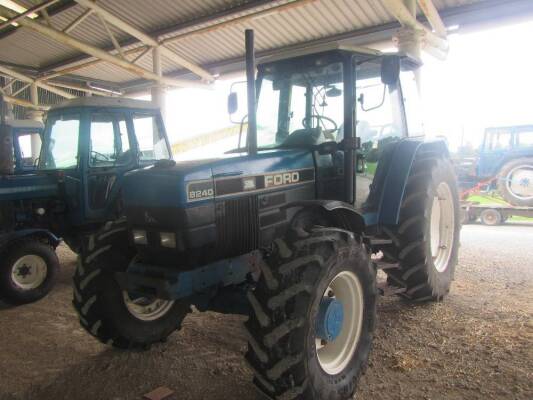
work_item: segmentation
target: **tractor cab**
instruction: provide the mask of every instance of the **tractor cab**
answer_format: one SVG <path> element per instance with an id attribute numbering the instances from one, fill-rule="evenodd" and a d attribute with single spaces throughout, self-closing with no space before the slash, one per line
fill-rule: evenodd
<path id="1" fill-rule="evenodd" d="M 128 99 L 88 97 L 71 100 L 54 107 L 48 112 L 44 133 L 42 150 L 38 165 L 37 174 L 42 175 L 55 176 L 60 183 L 59 189 L 69 208 L 70 224 L 79 225 L 103 220 L 114 211 L 122 177 L 127 171 L 149 165 L 159 160 L 171 158 L 171 153 L 164 126 L 159 109 L 148 102 Z"/>
<path id="2" fill-rule="evenodd" d="M 257 103 L 256 120 L 257 132 L 249 132 L 244 147 L 232 152 L 245 151 L 249 153 L 266 154 L 279 151 L 312 151 L 316 168 L 317 194 L 318 199 L 332 199 L 344 201 L 361 208 L 365 205 L 373 208 L 367 201 L 379 158 L 388 143 L 397 142 L 403 138 L 421 133 L 420 124 L 415 123 L 404 103 L 406 93 L 412 94 L 415 83 L 413 71 L 420 66 L 416 61 L 405 56 L 383 54 L 374 50 L 333 44 L 319 47 L 311 47 L 296 53 L 282 54 L 264 61 L 258 65 L 256 83 Z M 228 100 L 228 112 L 235 113 L 238 107 L 237 93 L 233 91 Z"/>

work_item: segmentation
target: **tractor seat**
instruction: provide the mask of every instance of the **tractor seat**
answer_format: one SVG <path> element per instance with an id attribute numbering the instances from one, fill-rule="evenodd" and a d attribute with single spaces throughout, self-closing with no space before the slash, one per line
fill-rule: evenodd
<path id="1" fill-rule="evenodd" d="M 324 141 L 324 138 L 322 133 L 322 129 L 318 127 L 319 128 L 313 128 L 299 129 L 292 132 L 279 146 L 280 147 L 290 148 L 297 147 L 308 147 L 316 145 Z"/>

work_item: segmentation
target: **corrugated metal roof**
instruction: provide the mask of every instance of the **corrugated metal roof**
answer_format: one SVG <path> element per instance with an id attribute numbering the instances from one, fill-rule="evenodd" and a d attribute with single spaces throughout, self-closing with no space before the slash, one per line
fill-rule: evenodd
<path id="1" fill-rule="evenodd" d="M 229 25 L 203 33 L 189 35 L 168 44 L 171 49 L 199 65 L 210 65 L 241 57 L 244 52 L 243 29 L 252 27 L 256 32 L 256 46 L 258 52 L 266 51 L 386 24 L 395 21 L 380 0 L 319 0 L 302 2 L 291 0 L 266 1 L 258 0 L 150 0 L 100 0 L 98 4 L 127 22 L 146 32 L 163 32 L 158 39 L 167 39 L 186 34 L 201 28 L 211 26 L 262 10 L 267 10 L 276 6 L 294 2 L 294 6 L 282 12 L 273 12 L 260 17 Z M 24 28 L 20 28 L 0 41 L 0 61 L 33 67 L 44 71 L 53 65 L 58 65 L 81 55 L 78 51 Z M 74 74 L 85 78 L 125 84 L 138 80 L 137 76 L 109 63 L 101 62 L 79 70 Z M 70 35 L 98 47 L 112 49 L 111 42 L 98 16 L 93 14 L 82 22 Z M 51 17 L 53 27 L 62 30 L 83 13 L 85 8 L 77 4 Z M 433 0 L 435 5 L 442 10 L 483 1 L 495 2 L 491 0 Z M 167 74 L 179 71 L 180 67 L 164 57 L 162 61 L 163 72 Z M 137 63 L 145 69 L 152 69 L 151 52 Z M 128 41 L 131 37 L 118 29 L 110 27 L 119 41 Z M 28 6 L 32 4 L 29 0 L 19 1 Z M 140 45 L 131 43 L 125 49 Z M 215 19 L 208 17 L 218 15 Z"/>

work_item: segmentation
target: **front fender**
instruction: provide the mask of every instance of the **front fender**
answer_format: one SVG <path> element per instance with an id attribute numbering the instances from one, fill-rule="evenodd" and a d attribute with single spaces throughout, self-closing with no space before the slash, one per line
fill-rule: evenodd
<path id="1" fill-rule="evenodd" d="M 3 247 L 17 240 L 31 237 L 36 238 L 47 240 L 54 249 L 61 243 L 61 239 L 56 236 L 51 232 L 47 230 L 43 229 L 24 229 L 20 230 L 13 231 L 0 235 L 0 247 Z"/>
<path id="2" fill-rule="evenodd" d="M 307 208 L 317 207 L 323 210 L 332 217 L 334 223 L 336 223 L 337 227 L 358 233 L 363 233 L 365 229 L 365 222 L 364 217 L 349 204 L 341 201 L 333 200 L 304 200 L 300 201 L 292 202 L 284 206 L 284 208 L 300 207 Z"/>
<path id="3" fill-rule="evenodd" d="M 408 138 L 397 143 L 391 157 L 382 187 L 376 189 L 380 191 L 379 202 L 377 210 L 377 225 L 397 225 L 399 221 L 401 204 L 402 204 L 406 186 L 413 163 L 417 155 L 421 152 L 433 152 L 441 154 L 445 157 L 449 157 L 449 152 L 445 141 L 441 139 L 426 141 L 422 138 Z"/>

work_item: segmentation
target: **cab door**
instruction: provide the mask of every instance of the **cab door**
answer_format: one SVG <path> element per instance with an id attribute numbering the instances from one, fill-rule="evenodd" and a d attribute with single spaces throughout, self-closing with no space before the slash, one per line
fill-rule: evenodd
<path id="1" fill-rule="evenodd" d="M 127 121 L 128 115 L 121 111 L 113 112 L 95 110 L 90 114 L 88 124 L 88 145 L 84 191 L 85 214 L 86 220 L 99 220 L 113 215 L 120 186 L 120 182 L 125 172 L 134 168 L 136 164 L 136 157 L 131 145 L 132 134 L 129 130 Z"/>

